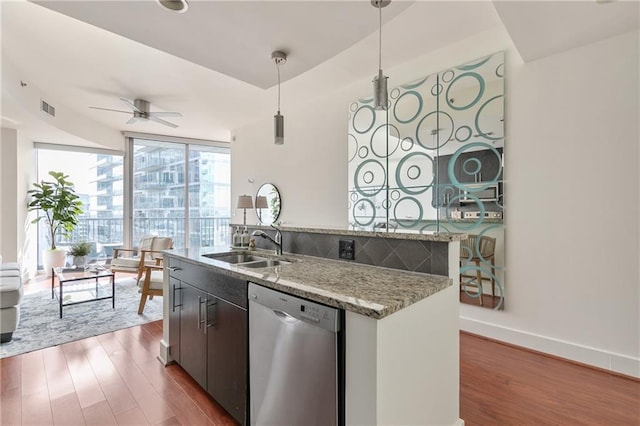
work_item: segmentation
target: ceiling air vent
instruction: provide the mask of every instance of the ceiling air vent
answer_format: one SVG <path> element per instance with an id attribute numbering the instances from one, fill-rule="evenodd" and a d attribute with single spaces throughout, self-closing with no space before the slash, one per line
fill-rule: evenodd
<path id="1" fill-rule="evenodd" d="M 51 105 L 46 102 L 47 101 L 41 100 L 41 110 L 46 113 L 54 117 L 55 117 L 55 108 Z"/>

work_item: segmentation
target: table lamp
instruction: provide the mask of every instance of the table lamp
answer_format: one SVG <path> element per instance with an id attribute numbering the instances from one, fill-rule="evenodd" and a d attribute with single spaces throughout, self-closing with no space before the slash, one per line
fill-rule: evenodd
<path id="1" fill-rule="evenodd" d="M 261 223 L 262 221 L 261 210 L 267 208 L 268 208 L 267 196 L 256 196 L 256 209 L 258 209 L 258 214 L 260 221 Z"/>
<path id="2" fill-rule="evenodd" d="M 252 197 L 248 195 L 241 195 L 238 197 L 237 208 L 239 209 L 243 209 L 244 211 L 244 215 L 243 224 L 246 225 L 246 210 L 249 209 L 253 209 L 253 204 Z"/>

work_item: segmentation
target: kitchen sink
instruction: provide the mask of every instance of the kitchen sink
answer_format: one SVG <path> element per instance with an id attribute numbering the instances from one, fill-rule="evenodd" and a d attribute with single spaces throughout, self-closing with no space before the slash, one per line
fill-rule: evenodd
<path id="1" fill-rule="evenodd" d="M 260 268 L 291 264 L 291 261 L 279 258 L 264 257 L 245 252 L 224 252 L 222 253 L 215 253 L 203 254 L 204 257 L 246 268 Z"/>
<path id="2" fill-rule="evenodd" d="M 271 267 L 281 265 L 287 265 L 291 264 L 291 262 L 279 259 L 266 259 L 264 260 L 244 263 L 237 265 L 246 268 L 256 268 Z"/>
<path id="3" fill-rule="evenodd" d="M 202 256 L 206 257 L 231 264 L 235 264 L 251 262 L 260 261 L 267 261 L 268 259 L 264 257 L 255 256 L 251 254 L 245 253 L 213 253 L 209 254 L 205 254 Z"/>

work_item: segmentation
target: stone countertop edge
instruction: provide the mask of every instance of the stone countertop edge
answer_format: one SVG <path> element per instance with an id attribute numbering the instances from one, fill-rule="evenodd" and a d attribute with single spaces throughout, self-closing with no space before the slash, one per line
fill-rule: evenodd
<path id="1" fill-rule="evenodd" d="M 255 283 L 290 294 L 330 306 L 346 310 L 376 319 L 381 319 L 451 286 L 453 281 L 445 276 L 405 271 L 382 267 L 365 265 L 347 261 L 332 260 L 316 257 L 285 253 L 281 257 L 292 264 L 252 269 L 201 256 L 205 254 L 230 252 L 229 248 L 217 249 L 206 249 L 173 249 L 164 252 L 184 261 L 211 268 L 226 275 Z M 251 251 L 255 256 L 274 257 L 273 252 L 259 249 Z"/>
<path id="2" fill-rule="evenodd" d="M 466 233 L 420 233 L 420 231 L 403 230 L 400 232 L 381 232 L 341 229 L 312 228 L 300 227 L 293 227 L 283 226 L 278 228 L 284 232 L 302 232 L 335 235 L 344 235 L 366 237 L 372 237 L 396 239 L 411 240 L 419 240 L 439 242 L 447 242 L 464 240 L 469 235 Z M 274 230 L 271 226 L 257 225 L 245 225 L 253 229 Z M 238 226 L 242 227 L 246 226 L 241 224 L 230 224 L 229 226 L 234 228 Z"/>

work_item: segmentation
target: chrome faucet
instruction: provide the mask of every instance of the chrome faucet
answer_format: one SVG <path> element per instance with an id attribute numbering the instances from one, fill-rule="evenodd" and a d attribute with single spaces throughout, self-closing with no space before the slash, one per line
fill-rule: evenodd
<path id="1" fill-rule="evenodd" d="M 276 230 L 275 238 L 273 238 L 268 234 L 263 231 L 258 230 L 253 231 L 252 236 L 259 236 L 264 238 L 272 242 L 275 246 L 275 255 L 282 255 L 282 235 L 280 229 L 273 225 L 270 226 Z"/>

